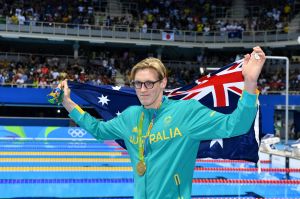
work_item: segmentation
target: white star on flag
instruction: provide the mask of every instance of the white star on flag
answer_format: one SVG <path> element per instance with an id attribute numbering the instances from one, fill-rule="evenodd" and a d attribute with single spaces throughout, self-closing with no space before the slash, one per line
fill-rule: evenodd
<path id="1" fill-rule="evenodd" d="M 210 144 L 210 149 L 215 143 L 219 143 L 219 144 L 223 149 L 223 139 L 215 139 L 211 141 Z"/>
<path id="2" fill-rule="evenodd" d="M 112 86 L 113 91 L 114 90 L 118 90 L 118 92 L 121 88 L 121 86 Z"/>
<path id="3" fill-rule="evenodd" d="M 116 114 L 118 117 L 121 113 L 120 114 L 119 109 L 118 112 Z"/>
<path id="4" fill-rule="evenodd" d="M 107 97 L 107 96 L 100 95 L 102 96 L 97 98 L 99 99 L 98 103 L 102 103 L 102 105 L 103 107 L 105 103 L 106 104 L 108 105 L 108 101 L 110 101 Z"/>

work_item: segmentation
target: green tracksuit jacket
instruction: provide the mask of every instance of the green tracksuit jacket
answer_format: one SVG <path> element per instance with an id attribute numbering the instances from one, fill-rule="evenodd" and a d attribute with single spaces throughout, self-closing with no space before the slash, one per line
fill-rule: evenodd
<path id="1" fill-rule="evenodd" d="M 146 109 L 141 106 L 132 106 L 123 111 L 121 115 L 107 122 L 102 122 L 84 112 L 77 106 L 70 112 L 69 116 L 81 127 L 85 129 L 89 132 L 98 140 L 109 140 L 124 139 L 132 163 L 134 174 L 134 199 L 186 199 L 191 198 L 191 191 L 193 174 L 195 162 L 200 140 L 205 140 L 221 138 L 227 138 L 243 134 L 247 132 L 253 123 L 257 110 L 257 95 L 253 95 L 243 90 L 243 94 L 239 101 L 236 109 L 232 114 L 226 115 L 213 111 L 202 105 L 197 100 L 171 100 L 164 96 L 163 102 L 157 113 L 151 133 L 148 139 L 147 151 L 148 151 L 145 161 L 147 170 L 143 176 L 139 176 L 136 171 L 136 165 L 139 161 L 138 156 L 138 149 L 137 128 L 141 113 L 144 112 L 143 131 L 143 135 L 145 135 L 153 114 L 157 110 L 151 109 Z"/>

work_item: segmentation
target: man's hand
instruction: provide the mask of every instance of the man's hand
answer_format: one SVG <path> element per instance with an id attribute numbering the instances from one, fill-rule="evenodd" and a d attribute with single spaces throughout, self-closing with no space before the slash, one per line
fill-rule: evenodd
<path id="1" fill-rule="evenodd" d="M 266 58 L 265 54 L 259 46 L 257 46 L 253 48 L 253 51 L 250 56 L 250 54 L 246 54 L 244 58 L 244 62 L 242 70 L 242 73 L 244 77 L 245 89 L 246 90 L 250 93 L 256 93 L 257 85 L 257 81 L 260 74 L 263 66 L 265 62 Z"/>
<path id="2" fill-rule="evenodd" d="M 76 104 L 71 100 L 70 93 L 70 88 L 69 90 L 67 79 L 65 79 L 65 80 L 61 82 L 58 86 L 58 87 L 64 91 L 64 95 L 62 104 L 66 109 L 69 112 L 71 112 L 73 109 L 77 104 Z"/>
<path id="3" fill-rule="evenodd" d="M 62 81 L 58 86 L 60 89 L 64 91 L 64 96 L 63 101 L 67 101 L 70 100 L 70 90 L 68 86 L 68 82 L 67 82 L 68 80 L 66 79 Z"/>

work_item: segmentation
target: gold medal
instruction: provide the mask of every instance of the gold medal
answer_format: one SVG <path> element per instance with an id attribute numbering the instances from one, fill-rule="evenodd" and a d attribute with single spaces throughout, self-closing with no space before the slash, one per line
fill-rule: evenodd
<path id="1" fill-rule="evenodd" d="M 146 165 L 143 161 L 139 161 L 137 165 L 136 166 L 137 171 L 138 175 L 143 176 L 146 170 Z"/>

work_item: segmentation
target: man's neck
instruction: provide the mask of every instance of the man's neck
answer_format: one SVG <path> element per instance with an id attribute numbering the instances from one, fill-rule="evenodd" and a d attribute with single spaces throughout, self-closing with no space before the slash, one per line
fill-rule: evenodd
<path id="1" fill-rule="evenodd" d="M 163 95 L 162 95 L 158 97 L 157 101 L 156 101 L 152 104 L 148 106 L 144 106 L 145 109 L 159 109 L 161 105 L 163 99 Z"/>

